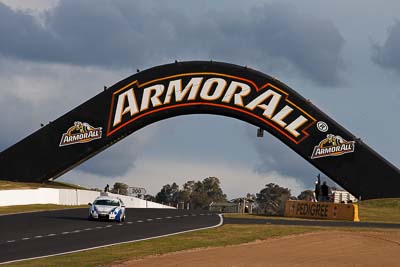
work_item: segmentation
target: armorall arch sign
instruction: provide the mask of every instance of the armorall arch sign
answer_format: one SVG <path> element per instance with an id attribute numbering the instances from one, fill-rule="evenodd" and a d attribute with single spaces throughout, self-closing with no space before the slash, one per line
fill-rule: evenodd
<path id="1" fill-rule="evenodd" d="M 155 67 L 131 76 L 121 81 L 4 151 L 0 155 L 0 180 L 43 181 L 56 178 L 135 131 L 155 122 L 175 116 L 190 114 L 217 114 L 242 120 L 268 131 L 317 168 L 344 188 L 356 196 L 365 199 L 385 197 L 400 197 L 400 171 L 349 132 L 288 86 L 265 74 L 240 66 L 223 63 L 196 61 L 192 62 L 181 62 Z"/>

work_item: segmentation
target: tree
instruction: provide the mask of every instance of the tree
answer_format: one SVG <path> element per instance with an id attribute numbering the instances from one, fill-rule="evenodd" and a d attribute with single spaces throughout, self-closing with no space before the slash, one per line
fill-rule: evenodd
<path id="1" fill-rule="evenodd" d="M 190 205 L 192 209 L 204 209 L 208 208 L 209 200 L 206 192 L 204 189 L 203 183 L 201 181 L 197 181 L 193 186 L 193 190 L 190 197 Z"/>
<path id="2" fill-rule="evenodd" d="M 266 214 L 273 215 L 279 215 L 283 214 L 285 204 L 286 200 L 290 198 L 291 194 L 290 189 L 281 187 L 279 185 L 272 183 L 268 183 L 266 187 L 261 190 L 260 189 L 260 193 L 256 194 L 256 202 L 258 206 L 259 211 Z"/>
<path id="3" fill-rule="evenodd" d="M 315 198 L 314 195 L 314 191 L 310 190 L 305 190 L 300 193 L 300 195 L 298 195 L 297 199 L 300 200 L 311 201 Z"/>
<path id="4" fill-rule="evenodd" d="M 218 201 L 226 201 L 226 196 L 223 192 L 220 186 L 220 182 L 218 178 L 216 177 L 208 177 L 203 180 L 203 187 L 209 199 L 215 202 Z"/>
<path id="5" fill-rule="evenodd" d="M 247 193 L 246 198 L 247 200 L 251 201 L 255 201 L 256 199 L 256 195 L 255 194 Z"/>
<path id="6" fill-rule="evenodd" d="M 186 206 L 189 202 L 190 209 L 208 209 L 210 203 L 213 202 L 226 201 L 226 196 L 223 192 L 220 186 L 220 180 L 216 177 L 209 177 L 201 181 L 196 182 L 192 180 L 188 181 L 183 185 L 182 190 L 179 190 L 179 186 L 175 183 L 171 184 L 173 185 L 166 184 L 156 196 L 156 201 L 160 203 L 165 203 L 175 206 L 182 201 Z"/>
<path id="7" fill-rule="evenodd" d="M 208 177 L 202 181 L 198 181 L 194 183 L 190 183 L 191 192 L 190 197 L 190 204 L 193 209 L 208 209 L 211 202 L 222 202 L 227 201 L 226 196 L 223 192 L 222 188 L 221 188 L 219 179 L 216 177 Z"/>
<path id="8" fill-rule="evenodd" d="M 128 195 L 128 185 L 124 183 L 118 182 L 116 182 L 113 187 L 111 191 L 112 193 L 124 195 Z"/>
<path id="9" fill-rule="evenodd" d="M 144 200 L 155 202 L 156 200 L 156 199 L 153 195 L 147 194 L 145 195 L 144 196 Z"/>
<path id="10" fill-rule="evenodd" d="M 189 202 L 190 203 L 191 196 L 194 189 L 195 181 L 191 180 L 189 181 L 187 181 L 183 186 L 183 188 L 181 192 L 181 201 L 187 203 Z"/>
<path id="11" fill-rule="evenodd" d="M 172 185 L 168 184 L 163 186 L 161 190 L 156 196 L 156 200 L 157 202 L 174 206 L 178 203 L 179 190 L 179 186 L 174 182 Z"/>

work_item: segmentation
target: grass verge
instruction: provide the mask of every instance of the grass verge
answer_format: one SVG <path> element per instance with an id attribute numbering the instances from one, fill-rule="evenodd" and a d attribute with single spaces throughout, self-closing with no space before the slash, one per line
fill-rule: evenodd
<path id="1" fill-rule="evenodd" d="M 47 188 L 51 188 L 72 189 L 76 189 L 89 190 L 85 188 L 77 185 L 61 182 L 52 181 L 48 181 L 44 183 L 33 183 L 17 182 L 0 180 L 0 190 L 5 190 L 22 189 L 26 189 Z"/>
<path id="2" fill-rule="evenodd" d="M 274 216 L 261 215 L 251 214 L 247 214 L 231 213 L 228 213 L 224 214 L 224 217 L 229 218 L 235 218 L 254 219 L 263 219 L 290 220 L 302 220 L 313 221 L 313 219 L 301 218 L 292 217 Z"/>
<path id="3" fill-rule="evenodd" d="M 396 198 L 397 199 L 381 199 L 361 201 L 359 204 L 359 216 L 361 221 L 370 222 L 377 222 L 396 223 L 400 223 L 400 199 Z"/>
<path id="4" fill-rule="evenodd" d="M 240 244 L 270 238 L 321 230 L 321 228 L 311 227 L 273 226 L 269 225 L 226 225 L 217 228 L 198 231 L 162 238 L 114 246 L 82 252 L 34 260 L 19 262 L 8 265 L 11 266 L 85 266 L 89 267 L 94 266 L 108 266 L 128 260 L 153 255 L 158 255 L 186 250 L 201 248 L 223 246 Z"/>
<path id="5" fill-rule="evenodd" d="M 40 211 L 53 210 L 67 209 L 76 208 L 81 208 L 88 207 L 87 205 L 75 206 L 58 205 L 52 204 L 34 204 L 32 205 L 22 205 L 8 206 L 0 207 L 0 214 L 12 214 L 26 212 Z"/>

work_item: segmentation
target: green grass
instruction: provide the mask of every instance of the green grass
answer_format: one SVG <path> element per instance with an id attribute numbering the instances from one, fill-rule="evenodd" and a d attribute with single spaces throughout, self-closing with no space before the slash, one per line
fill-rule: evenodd
<path id="1" fill-rule="evenodd" d="M 359 204 L 359 216 L 361 221 L 370 222 L 377 222 L 396 223 L 400 223 L 400 199 L 396 198 L 397 199 L 380 199 L 361 201 Z"/>
<path id="2" fill-rule="evenodd" d="M 0 207 L 0 214 L 9 214 L 25 212 L 39 211 L 52 210 L 66 209 L 87 207 L 87 205 L 75 206 L 58 205 L 52 204 L 34 204 L 32 205 L 22 205 L 8 206 Z"/>
<path id="3" fill-rule="evenodd" d="M 320 230 L 320 228 L 310 227 L 274 226 L 265 225 L 224 225 L 222 227 L 188 233 L 162 238 L 114 246 L 93 250 L 65 255 L 15 263 L 9 266 L 107 266 L 131 259 L 140 258 L 151 255 L 157 255 L 185 250 L 210 247 L 223 246 L 239 244 L 259 240 L 264 240 L 268 238 L 297 234 Z"/>
<path id="4" fill-rule="evenodd" d="M 300 218 L 292 217 L 274 216 L 261 215 L 251 214 L 230 213 L 229 213 L 224 214 L 224 217 L 229 218 L 236 218 L 255 219 L 274 219 L 279 220 L 277 219 L 288 220 L 312 220 L 314 219 Z"/>
<path id="5" fill-rule="evenodd" d="M 300 234 L 310 232 L 330 230 L 365 232 L 397 232 L 400 230 L 386 229 L 356 228 L 315 227 L 264 225 L 237 225 L 231 224 L 216 228 L 210 229 L 144 241 L 112 246 L 83 252 L 73 253 L 61 256 L 57 256 L 34 260 L 24 261 L 11 264 L 8 266 L 41 266 L 45 267 L 56 266 L 83 266 L 87 267 L 98 266 L 109 266 L 129 260 L 181 251 L 212 247 L 217 247 L 235 245 L 277 237 Z"/>
<path id="6" fill-rule="evenodd" d="M 24 189 L 48 188 L 75 189 L 79 189 L 88 190 L 85 188 L 80 186 L 62 182 L 49 181 L 42 183 L 33 183 L 17 182 L 0 180 L 0 190 Z"/>

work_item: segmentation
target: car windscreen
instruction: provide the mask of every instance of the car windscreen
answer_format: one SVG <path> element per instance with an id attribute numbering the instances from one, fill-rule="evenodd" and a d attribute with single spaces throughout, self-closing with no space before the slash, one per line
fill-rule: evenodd
<path id="1" fill-rule="evenodd" d="M 116 200 L 100 199 L 101 200 L 96 200 L 94 203 L 94 205 L 99 205 L 114 206 L 119 206 L 119 202 Z"/>

